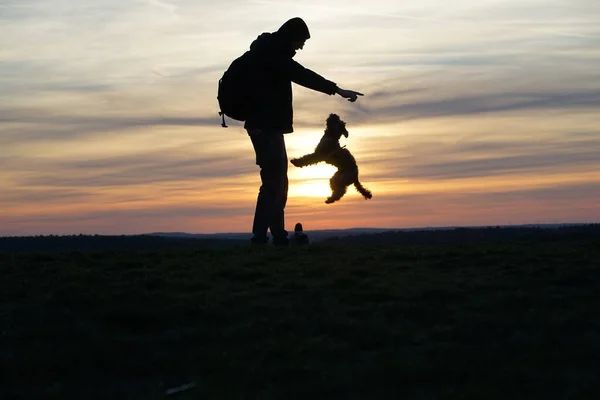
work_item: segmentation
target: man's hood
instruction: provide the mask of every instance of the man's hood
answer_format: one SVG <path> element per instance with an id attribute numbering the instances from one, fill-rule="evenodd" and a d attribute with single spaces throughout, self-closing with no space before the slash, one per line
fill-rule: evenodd
<path id="1" fill-rule="evenodd" d="M 250 47 L 250 51 L 261 52 L 266 50 L 285 53 L 293 57 L 296 53 L 292 46 L 294 42 L 306 40 L 310 38 L 310 33 L 306 24 L 301 18 L 296 17 L 285 22 L 277 31 L 272 33 L 266 32 L 259 35 L 252 43 Z"/>
<path id="2" fill-rule="evenodd" d="M 300 17 L 296 17 L 287 21 L 278 29 L 277 34 L 281 36 L 284 40 L 290 43 L 297 41 L 304 41 L 310 38 L 310 33 L 308 27 L 304 21 Z"/>

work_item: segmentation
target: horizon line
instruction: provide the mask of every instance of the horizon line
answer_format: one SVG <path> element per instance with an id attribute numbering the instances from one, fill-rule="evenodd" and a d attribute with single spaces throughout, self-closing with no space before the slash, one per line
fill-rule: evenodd
<path id="1" fill-rule="evenodd" d="M 365 227 L 341 228 L 306 230 L 306 232 L 348 231 L 357 230 L 403 231 L 428 230 L 445 230 L 463 228 L 468 228 L 472 229 L 479 228 L 505 228 L 557 226 L 576 226 L 599 225 L 600 221 L 596 222 L 570 222 L 548 223 L 529 223 L 501 225 L 496 224 L 484 225 L 459 225 L 437 226 L 425 226 L 417 227 L 395 228 Z M 202 233 L 193 233 L 178 231 L 157 231 L 153 232 L 126 234 L 108 234 L 86 233 L 56 234 L 49 233 L 45 234 L 17 235 L 1 235 L 0 239 L 7 238 L 18 238 L 44 236 L 136 236 L 159 235 L 172 234 L 195 235 L 200 236 L 223 235 L 251 235 L 251 232 L 224 232 Z"/>

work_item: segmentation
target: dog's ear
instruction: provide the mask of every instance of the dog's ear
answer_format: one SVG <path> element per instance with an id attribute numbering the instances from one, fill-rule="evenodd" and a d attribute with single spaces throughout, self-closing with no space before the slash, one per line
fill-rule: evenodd
<path id="1" fill-rule="evenodd" d="M 339 119 L 339 124 L 341 128 L 342 134 L 347 138 L 349 134 L 346 128 L 346 124 L 344 120 Z"/>

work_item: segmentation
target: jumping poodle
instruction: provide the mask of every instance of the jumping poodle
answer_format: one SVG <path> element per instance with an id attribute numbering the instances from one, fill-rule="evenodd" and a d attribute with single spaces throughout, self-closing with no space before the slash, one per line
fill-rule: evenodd
<path id="1" fill-rule="evenodd" d="M 358 167 L 355 159 L 348 149 L 340 146 L 339 141 L 342 135 L 348 138 L 348 133 L 345 122 L 341 120 L 339 116 L 335 114 L 330 114 L 326 121 L 326 128 L 322 137 L 314 152 L 291 160 L 292 164 L 297 167 L 303 167 L 316 164 L 320 162 L 325 162 L 339 168 L 330 180 L 330 186 L 332 190 L 331 196 L 326 199 L 325 203 L 330 204 L 341 199 L 347 191 L 348 186 L 353 184 L 358 192 L 366 199 L 372 199 L 372 193 L 359 182 L 358 173 Z"/>

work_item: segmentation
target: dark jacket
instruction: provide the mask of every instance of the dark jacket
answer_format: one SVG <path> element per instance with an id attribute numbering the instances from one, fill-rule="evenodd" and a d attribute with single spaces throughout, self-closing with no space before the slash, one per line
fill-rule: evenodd
<path id="1" fill-rule="evenodd" d="M 245 123 L 244 127 L 248 129 L 255 128 L 276 130 L 285 133 L 293 132 L 292 82 L 323 93 L 331 95 L 336 93 L 337 85 L 314 72 L 305 68 L 293 59 L 295 52 L 286 36 L 276 32 L 272 33 L 263 33 L 251 44 L 249 54 L 251 60 L 253 100 L 250 113 Z"/>

